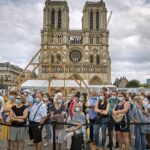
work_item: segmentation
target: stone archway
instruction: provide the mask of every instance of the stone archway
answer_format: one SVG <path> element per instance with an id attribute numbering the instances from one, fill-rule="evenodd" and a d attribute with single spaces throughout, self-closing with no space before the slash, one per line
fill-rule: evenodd
<path id="1" fill-rule="evenodd" d="M 89 81 L 89 85 L 102 85 L 103 83 L 100 77 L 96 76 L 95 76 Z"/>

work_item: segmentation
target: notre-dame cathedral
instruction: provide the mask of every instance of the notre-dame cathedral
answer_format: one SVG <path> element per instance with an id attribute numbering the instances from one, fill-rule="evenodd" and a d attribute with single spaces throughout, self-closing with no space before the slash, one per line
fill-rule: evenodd
<path id="1" fill-rule="evenodd" d="M 47 78 L 50 76 L 56 79 L 72 79 L 72 75 L 79 74 L 84 80 L 88 80 L 90 85 L 94 85 L 111 84 L 111 61 L 108 50 L 109 46 L 108 42 L 109 32 L 107 29 L 107 10 L 105 4 L 102 0 L 95 2 L 86 2 L 83 9 L 82 26 L 82 30 L 71 30 L 69 27 L 69 9 L 67 1 L 58 1 L 46 0 L 44 10 L 43 24 L 43 28 L 41 32 L 41 45 L 42 49 L 40 55 L 39 60 L 42 65 L 39 69 L 39 77 L 43 78 Z"/>

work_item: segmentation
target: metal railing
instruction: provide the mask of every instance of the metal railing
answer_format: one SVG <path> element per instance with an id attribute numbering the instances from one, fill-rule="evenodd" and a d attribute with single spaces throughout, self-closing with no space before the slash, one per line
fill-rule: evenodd
<path id="1" fill-rule="evenodd" d="M 113 142 L 112 137 L 113 137 L 111 133 L 112 133 L 112 126 L 117 125 L 129 124 L 132 125 L 150 125 L 150 122 L 142 123 L 116 123 L 109 120 L 107 123 L 86 123 L 81 125 L 84 126 L 88 126 L 93 125 L 106 124 L 108 125 L 108 129 L 109 143 L 110 147 L 109 145 L 109 150 L 112 150 L 113 146 Z M 53 137 L 53 150 L 56 150 L 56 141 L 55 137 L 56 133 L 55 135 L 56 129 L 56 125 L 65 125 L 72 126 L 76 126 L 75 124 L 63 122 L 54 121 L 50 121 L 50 122 L 46 124 L 50 124 L 52 125 Z M 11 125 L 7 123 L 0 122 L 0 126 L 10 126 L 11 128 Z M 38 126 L 40 125 L 26 125 L 23 127 L 29 127 Z M 43 124 L 43 127 L 45 124 L 47 123 Z M 85 150 L 87 150 L 86 147 Z"/>

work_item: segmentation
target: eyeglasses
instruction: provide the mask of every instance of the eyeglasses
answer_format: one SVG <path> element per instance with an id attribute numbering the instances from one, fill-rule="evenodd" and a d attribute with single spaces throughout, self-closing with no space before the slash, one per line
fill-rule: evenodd
<path id="1" fill-rule="evenodd" d="M 19 97 L 15 98 L 18 99 L 22 99 Z"/>

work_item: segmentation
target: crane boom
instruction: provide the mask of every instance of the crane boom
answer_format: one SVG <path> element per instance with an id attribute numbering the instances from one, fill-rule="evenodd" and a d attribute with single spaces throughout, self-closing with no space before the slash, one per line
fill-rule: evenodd
<path id="1" fill-rule="evenodd" d="M 108 26 L 112 15 L 112 11 L 111 11 L 107 22 L 107 26 Z"/>

